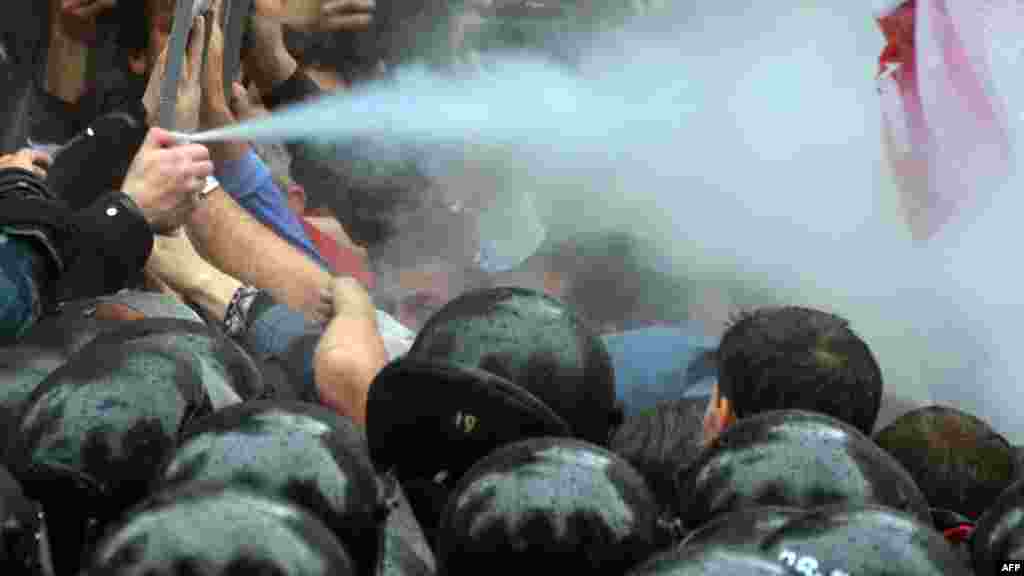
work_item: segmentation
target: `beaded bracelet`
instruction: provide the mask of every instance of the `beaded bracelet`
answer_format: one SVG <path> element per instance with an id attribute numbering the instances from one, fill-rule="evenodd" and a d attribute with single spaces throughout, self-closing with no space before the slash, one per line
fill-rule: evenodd
<path id="1" fill-rule="evenodd" d="M 234 294 L 226 310 L 225 316 L 222 325 L 224 332 L 231 338 L 236 338 L 243 333 L 248 324 L 247 319 L 248 314 L 253 302 L 260 293 L 260 290 L 251 286 L 241 286 Z"/>

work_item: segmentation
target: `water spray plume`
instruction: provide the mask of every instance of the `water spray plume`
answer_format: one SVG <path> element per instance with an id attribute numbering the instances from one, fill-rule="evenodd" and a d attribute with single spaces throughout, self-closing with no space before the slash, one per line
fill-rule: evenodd
<path id="1" fill-rule="evenodd" d="M 1024 370 L 1024 356 L 1011 349 L 1024 322 L 1018 286 L 1024 283 L 1015 266 L 999 265 L 998 249 L 1019 238 L 1020 199 L 1005 192 L 960 220 L 948 235 L 924 246 L 913 242 L 902 221 L 898 195 L 883 158 L 880 109 L 874 79 L 882 43 L 870 4 L 725 3 L 700 0 L 633 22 L 592 42 L 576 70 L 522 57 L 496 58 L 474 75 L 456 78 L 413 67 L 399 73 L 397 80 L 287 109 L 269 117 L 214 131 L 180 136 L 196 143 L 224 140 L 282 141 L 293 140 L 345 141 L 359 136 L 424 144 L 468 144 L 483 150 L 476 189 L 494 189 L 498 195 L 530 194 L 531 201 L 552 237 L 601 228 L 626 231 L 650 240 L 667 255 L 674 272 L 705 286 L 735 281 L 767 286 L 784 301 L 843 314 L 872 347 L 883 369 L 887 394 L 921 403 L 944 401 L 978 413 L 1011 437 L 1024 439 L 1024 422 L 1015 414 L 1013 377 Z M 527 217 L 511 209 L 494 224 L 513 236 Z M 442 163 L 434 175 L 441 185 L 459 175 Z"/>

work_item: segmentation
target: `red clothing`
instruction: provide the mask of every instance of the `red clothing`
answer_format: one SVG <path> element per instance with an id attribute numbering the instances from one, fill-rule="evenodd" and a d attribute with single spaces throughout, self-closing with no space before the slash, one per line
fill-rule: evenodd
<path id="1" fill-rule="evenodd" d="M 333 238 L 322 232 L 303 217 L 301 221 L 307 235 L 318 251 L 331 268 L 333 273 L 340 275 L 350 275 L 362 283 L 368 289 L 373 289 L 375 285 L 375 275 L 369 271 L 364 260 L 354 251 L 340 244 Z"/>
<path id="2" fill-rule="evenodd" d="M 1006 0 L 966 6 L 940 0 L 912 0 L 876 18 L 888 44 L 880 57 L 879 89 L 889 159 L 910 229 L 918 240 L 932 238 L 948 222 L 978 199 L 1003 187 L 1011 172 L 1010 117 L 999 87 L 993 75 L 1006 72 L 1009 62 L 989 57 L 989 48 L 1020 37 L 1020 20 L 1015 11 L 1017 3 Z"/>

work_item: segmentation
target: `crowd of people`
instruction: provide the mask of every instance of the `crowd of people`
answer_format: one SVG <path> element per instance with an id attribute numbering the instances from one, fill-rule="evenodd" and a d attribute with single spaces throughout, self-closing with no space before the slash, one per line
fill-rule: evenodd
<path id="1" fill-rule="evenodd" d="M 163 0 L 68 0 L 28 5 L 4 29 L 0 51 L 6 119 L 0 175 L 0 574 L 33 576 L 174 575 L 459 575 L 491 570 L 651 575 L 949 576 L 1019 571 L 1024 558 L 1024 460 L 1016 447 L 980 418 L 948 406 L 915 406 L 880 421 L 899 399 L 866 343 L 839 314 L 779 302 L 748 308 L 750 287 L 711 293 L 672 275 L 637 237 L 608 231 L 551 241 L 526 261 L 500 271 L 485 266 L 486 239 L 474 220 L 491 199 L 486 190 L 443 190 L 412 158 L 404 169 L 374 172 L 358 152 L 365 143 L 186 144 L 158 126 L 175 2 Z M 531 9 L 551 18 L 551 3 L 458 4 L 328 0 L 317 25 L 286 27 L 278 0 L 255 0 L 242 49 L 242 71 L 225 94 L 222 1 L 193 18 L 175 104 L 176 130 L 217 129 L 384 77 L 414 55 L 456 69 L 483 13 L 521 23 Z M 70 42 L 101 54 L 87 83 L 64 82 L 53 70 L 75 70 Z M 563 42 L 539 45 L 520 33 L 519 42 L 571 67 L 573 55 Z"/>

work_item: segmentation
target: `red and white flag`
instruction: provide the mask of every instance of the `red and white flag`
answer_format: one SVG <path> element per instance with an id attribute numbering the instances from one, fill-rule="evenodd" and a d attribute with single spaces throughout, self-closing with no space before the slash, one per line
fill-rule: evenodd
<path id="1" fill-rule="evenodd" d="M 1005 41 L 1024 32 L 1018 13 L 1018 0 L 912 0 L 896 4 L 889 1 L 876 14 L 876 20 L 888 43 L 881 56 L 878 78 L 888 156 L 900 191 L 905 217 L 915 239 L 933 238 L 955 216 L 991 194 L 1006 182 L 1010 171 L 1010 119 L 1006 107 L 1006 96 L 993 73 L 993 63 L 1006 56 L 998 51 Z"/>

